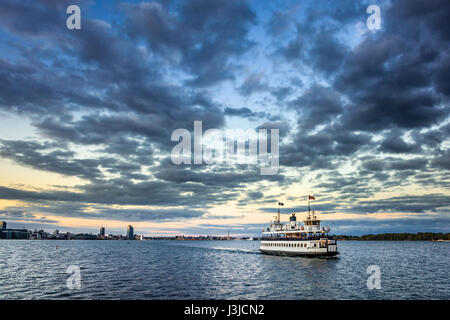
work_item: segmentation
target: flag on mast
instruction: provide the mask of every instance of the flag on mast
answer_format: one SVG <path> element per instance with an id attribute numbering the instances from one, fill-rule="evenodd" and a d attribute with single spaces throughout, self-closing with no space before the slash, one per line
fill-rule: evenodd
<path id="1" fill-rule="evenodd" d="M 308 200 L 315 200 L 315 197 L 310 195 L 308 196 Z"/>
<path id="2" fill-rule="evenodd" d="M 284 206 L 284 203 L 278 202 L 278 205 Z"/>

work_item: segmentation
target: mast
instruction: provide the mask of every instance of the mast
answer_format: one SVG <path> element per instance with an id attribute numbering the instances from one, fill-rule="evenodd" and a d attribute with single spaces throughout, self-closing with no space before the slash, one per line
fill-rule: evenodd
<path id="1" fill-rule="evenodd" d="M 308 216 L 310 219 L 310 197 L 308 194 Z"/>
<path id="2" fill-rule="evenodd" d="M 277 221 L 279 224 L 280 220 L 280 202 L 278 202 L 278 212 Z"/>
<path id="3" fill-rule="evenodd" d="M 280 223 L 280 206 L 284 206 L 284 203 L 281 203 L 279 200 L 278 203 L 278 211 L 277 222 Z"/>

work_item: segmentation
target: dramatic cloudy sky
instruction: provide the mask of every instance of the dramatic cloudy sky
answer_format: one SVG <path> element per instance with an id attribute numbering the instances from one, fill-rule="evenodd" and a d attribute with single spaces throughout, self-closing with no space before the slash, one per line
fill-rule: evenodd
<path id="1" fill-rule="evenodd" d="M 0 219 L 8 222 L 10 226 L 79 232 L 95 232 L 104 225 L 109 233 L 125 233 L 126 224 L 133 224 L 137 232 L 147 234 L 239 234 L 256 235 L 275 214 L 277 201 L 284 201 L 283 220 L 291 212 L 305 213 L 307 194 L 313 194 L 318 199 L 312 204 L 319 216 L 338 234 L 433 231 L 450 232 L 450 129 L 449 108 L 450 86 L 450 2 L 413 0 L 383 1 L 281 1 L 207 0 L 143 2 L 51 0 L 1 0 L 0 5 Z M 173 165 L 169 154 L 175 143 L 170 140 L 172 131 L 182 127 L 192 132 L 194 120 L 203 120 L 203 128 L 234 129 L 280 128 L 280 169 L 277 175 L 261 176 L 258 165 Z M 66 29 L 66 6 L 75 3 L 81 7 L 81 30 Z M 368 30 L 366 10 L 371 3 L 381 7 L 381 30 Z"/>

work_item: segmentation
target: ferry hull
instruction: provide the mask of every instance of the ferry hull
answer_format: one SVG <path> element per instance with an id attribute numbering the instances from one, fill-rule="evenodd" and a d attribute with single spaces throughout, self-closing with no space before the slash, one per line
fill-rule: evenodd
<path id="1" fill-rule="evenodd" d="M 296 256 L 301 257 L 299 256 L 308 257 L 330 257 L 335 256 L 339 254 L 340 253 L 336 251 L 332 252 L 294 252 L 280 251 L 270 250 L 258 249 L 262 252 L 261 253 L 269 255 L 286 256 Z"/>

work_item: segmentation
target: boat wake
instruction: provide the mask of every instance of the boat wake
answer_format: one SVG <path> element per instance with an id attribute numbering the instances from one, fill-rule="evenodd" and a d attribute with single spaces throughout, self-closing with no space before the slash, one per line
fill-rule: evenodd
<path id="1" fill-rule="evenodd" d="M 210 247 L 205 249 L 209 249 L 221 251 L 227 251 L 237 253 L 256 254 L 261 254 L 261 252 L 257 249 L 252 249 L 234 248 L 215 247 Z"/>

